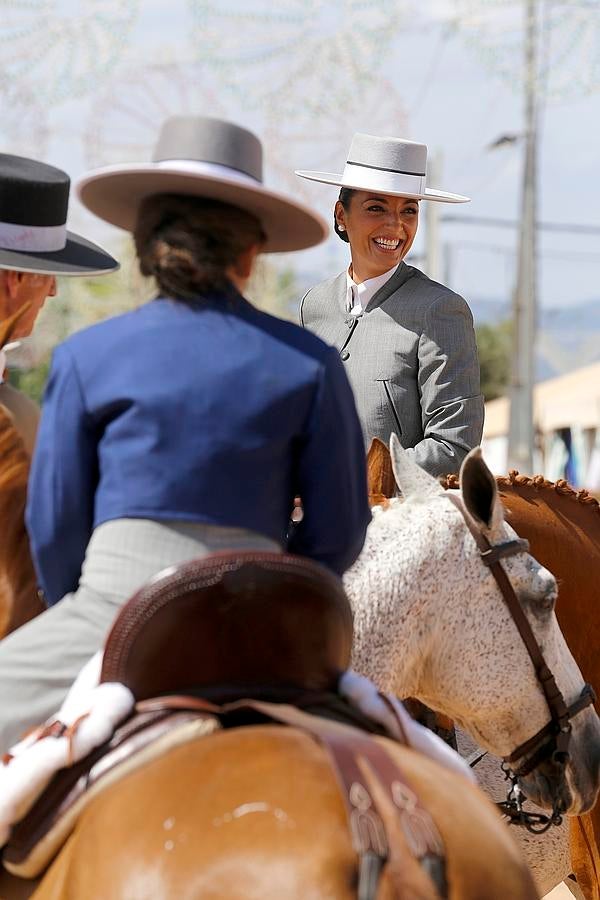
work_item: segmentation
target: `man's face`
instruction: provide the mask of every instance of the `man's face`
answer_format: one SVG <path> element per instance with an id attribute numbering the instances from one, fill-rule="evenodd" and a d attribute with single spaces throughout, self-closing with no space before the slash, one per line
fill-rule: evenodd
<path id="1" fill-rule="evenodd" d="M 0 319 L 8 318 L 29 302 L 30 306 L 23 314 L 16 324 L 11 336 L 14 339 L 26 337 L 31 334 L 38 315 L 42 308 L 47 297 L 56 296 L 56 278 L 52 275 L 25 273 L 9 270 L 0 272 L 0 284 L 2 288 L 0 292 Z"/>

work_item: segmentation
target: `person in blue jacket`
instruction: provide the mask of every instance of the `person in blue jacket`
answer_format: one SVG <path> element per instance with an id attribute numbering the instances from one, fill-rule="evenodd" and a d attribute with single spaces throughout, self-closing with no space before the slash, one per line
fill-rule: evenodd
<path id="1" fill-rule="evenodd" d="M 120 606 L 149 577 L 169 565 L 223 549 L 284 550 L 308 556 L 342 574 L 361 552 L 369 517 L 362 435 L 352 394 L 336 350 L 303 329 L 257 310 L 243 296 L 257 253 L 300 249 L 321 242 L 327 230 L 322 219 L 301 205 L 262 186 L 260 141 L 251 133 L 225 121 L 177 116 L 164 124 L 152 164 L 112 166 L 85 175 L 77 187 L 83 204 L 103 219 L 133 232 L 142 273 L 155 277 L 160 295 L 135 311 L 107 320 L 70 337 L 54 354 L 32 468 L 26 519 L 39 583 L 50 609 L 0 643 L 0 750 L 5 750 L 27 726 L 41 721 L 57 709 L 81 666 L 100 647 Z M 304 518 L 287 537 L 295 496 L 302 497 Z"/>

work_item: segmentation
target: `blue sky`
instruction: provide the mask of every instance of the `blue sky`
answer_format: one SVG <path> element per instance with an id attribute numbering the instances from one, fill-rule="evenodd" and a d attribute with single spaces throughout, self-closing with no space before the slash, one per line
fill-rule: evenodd
<path id="1" fill-rule="evenodd" d="M 521 155 L 519 143 L 492 151 L 486 149 L 499 135 L 522 131 L 522 101 L 519 90 L 518 4 L 499 0 L 431 0 L 426 4 L 405 0 L 278 0 L 171 0 L 32 0 L 27 4 L 0 0 L 3 51 L 0 110 L 5 150 L 43 157 L 76 175 L 93 165 L 148 157 L 161 120 L 167 113 L 191 112 L 221 115 L 253 128 L 265 140 L 268 184 L 301 196 L 328 217 L 336 196 L 335 188 L 299 183 L 292 174 L 294 168 L 341 171 L 353 131 L 398 135 L 425 142 L 443 158 L 443 177 L 434 186 L 472 196 L 471 205 L 443 208 L 460 221 L 442 224 L 442 242 L 449 247 L 451 285 L 467 297 L 497 299 L 509 296 L 514 277 L 514 232 L 459 223 L 471 215 L 513 219 L 518 217 Z M 600 135 L 600 0 L 554 4 L 559 25 L 551 30 L 550 75 L 563 94 L 545 107 L 540 156 L 540 219 L 552 222 L 600 225 Z M 600 296 L 600 236 L 554 234 L 540 235 L 540 303 L 546 307 L 574 305 Z M 281 265 L 294 265 L 303 277 L 327 278 L 345 266 L 347 249 L 334 235 L 324 247 L 280 260 Z M 103 225 L 72 202 L 70 225 L 116 248 L 123 235 Z M 422 233 L 414 248 L 422 250 Z"/>

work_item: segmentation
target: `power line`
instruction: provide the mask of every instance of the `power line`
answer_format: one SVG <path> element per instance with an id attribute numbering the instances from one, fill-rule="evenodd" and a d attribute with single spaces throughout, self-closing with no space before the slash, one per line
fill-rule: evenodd
<path id="1" fill-rule="evenodd" d="M 521 224 L 519 221 L 491 217 L 473 216 L 446 215 L 441 217 L 441 221 L 445 223 L 457 223 L 469 225 L 483 226 L 515 229 L 520 228 Z M 600 234 L 600 225 L 570 223 L 566 224 L 547 222 L 536 222 L 536 228 L 541 231 L 559 232 L 596 235 Z"/>
<path id="2" fill-rule="evenodd" d="M 565 251 L 543 250 L 537 252 L 538 257 L 551 260 L 571 262 L 589 262 L 600 265 L 600 253 L 589 251 Z M 495 254 L 510 257 L 515 257 L 516 253 L 515 248 L 499 244 L 492 244 L 474 241 L 453 241 L 450 246 L 454 250 L 470 250 Z"/>

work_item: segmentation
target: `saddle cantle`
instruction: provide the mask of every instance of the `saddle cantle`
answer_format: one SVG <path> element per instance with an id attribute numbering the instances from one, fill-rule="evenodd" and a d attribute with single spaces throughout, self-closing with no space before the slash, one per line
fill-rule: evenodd
<path id="1" fill-rule="evenodd" d="M 340 579 L 318 564 L 293 555 L 259 552 L 226 552 L 183 564 L 158 574 L 135 594 L 117 616 L 105 646 L 101 681 L 118 681 L 129 687 L 137 700 L 216 685 L 233 684 L 241 686 L 247 696 L 252 686 L 286 684 L 314 691 L 335 691 L 340 674 L 348 668 L 352 642 L 352 613 Z"/>

